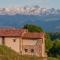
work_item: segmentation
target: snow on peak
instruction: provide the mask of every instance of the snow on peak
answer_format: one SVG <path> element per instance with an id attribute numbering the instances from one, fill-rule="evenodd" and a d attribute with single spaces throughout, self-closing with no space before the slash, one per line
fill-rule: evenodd
<path id="1" fill-rule="evenodd" d="M 56 14 L 60 14 L 60 10 L 59 9 L 55 9 L 53 8 L 49 9 L 37 7 L 12 7 L 10 8 L 0 8 L 0 15 L 6 15 L 4 14 L 13 15 L 17 14 L 30 15 L 45 15 Z"/>

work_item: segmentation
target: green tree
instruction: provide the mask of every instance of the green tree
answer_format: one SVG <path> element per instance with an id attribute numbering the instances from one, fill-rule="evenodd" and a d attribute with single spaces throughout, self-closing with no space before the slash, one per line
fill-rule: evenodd
<path id="1" fill-rule="evenodd" d="M 26 29 L 28 29 L 29 32 L 43 32 L 43 29 L 42 28 L 32 24 L 26 24 L 26 26 L 25 24 L 23 28 Z"/>
<path id="2" fill-rule="evenodd" d="M 53 43 L 49 34 L 50 33 L 46 33 L 46 38 L 45 43 L 46 47 L 46 51 L 49 52 L 50 48 L 51 49 L 53 45 Z"/>
<path id="3" fill-rule="evenodd" d="M 57 38 L 54 42 L 56 48 L 60 48 L 60 40 L 58 39 Z"/>
<path id="4" fill-rule="evenodd" d="M 49 55 L 55 57 L 56 57 L 60 56 L 60 40 L 59 39 L 55 39 L 57 40 L 54 40 L 53 46 L 49 51 Z"/>

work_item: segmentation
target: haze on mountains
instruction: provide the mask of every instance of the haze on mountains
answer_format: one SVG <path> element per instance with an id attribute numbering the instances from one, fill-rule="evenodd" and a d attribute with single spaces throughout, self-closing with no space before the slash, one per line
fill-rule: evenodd
<path id="1" fill-rule="evenodd" d="M 52 9 L 42 8 L 38 7 L 40 6 L 36 6 L 34 7 L 30 7 L 32 8 L 26 7 L 22 7 L 8 8 L 0 8 L 0 27 L 14 27 L 19 28 L 23 26 L 28 23 L 29 24 L 35 24 L 42 27 L 45 31 L 52 32 L 56 32 L 60 31 L 60 10 L 58 9 L 50 8 Z"/>

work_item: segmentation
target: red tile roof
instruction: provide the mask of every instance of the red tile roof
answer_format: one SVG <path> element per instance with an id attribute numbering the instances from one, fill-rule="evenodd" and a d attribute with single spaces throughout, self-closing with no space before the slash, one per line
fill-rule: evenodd
<path id="1" fill-rule="evenodd" d="M 28 32 L 24 34 L 23 38 L 43 38 L 44 37 L 44 33 L 42 32 L 39 33 L 35 32 Z"/>
<path id="2" fill-rule="evenodd" d="M 10 36 L 14 37 L 18 37 L 27 38 L 43 38 L 44 37 L 44 33 L 43 32 L 39 33 L 35 32 L 27 32 L 27 30 L 25 29 L 18 29 L 14 28 L 12 29 L 0 29 L 0 36 L 9 36 L 10 38 Z M 26 31 L 25 33 L 23 32 Z"/>
<path id="3" fill-rule="evenodd" d="M 0 36 L 21 36 L 24 31 L 26 31 L 26 28 L 25 30 L 23 29 L 6 29 L 2 28 L 4 29 L 0 29 Z"/>

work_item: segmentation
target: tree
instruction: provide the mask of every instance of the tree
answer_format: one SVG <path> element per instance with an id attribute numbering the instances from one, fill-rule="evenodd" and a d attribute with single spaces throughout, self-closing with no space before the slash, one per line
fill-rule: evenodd
<path id="1" fill-rule="evenodd" d="M 53 46 L 49 51 L 49 55 L 55 57 L 56 57 L 60 56 L 60 40 L 58 39 L 56 39 L 53 44 Z"/>
<path id="2" fill-rule="evenodd" d="M 50 33 L 46 33 L 46 41 L 45 39 L 46 48 L 47 54 L 52 47 L 53 45 L 53 43 L 49 34 Z"/>
<path id="3" fill-rule="evenodd" d="M 25 24 L 23 28 L 26 29 L 28 29 L 29 32 L 43 32 L 43 29 L 42 28 L 32 24 L 26 24 L 26 26 Z"/>
<path id="4" fill-rule="evenodd" d="M 60 40 L 58 39 L 57 38 L 54 42 L 56 48 L 60 48 Z"/>

